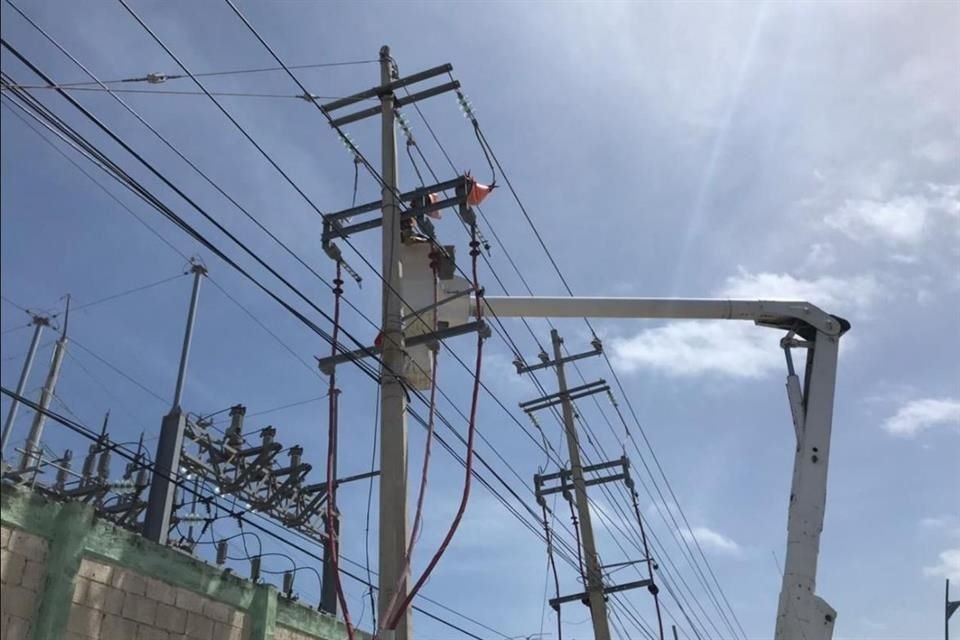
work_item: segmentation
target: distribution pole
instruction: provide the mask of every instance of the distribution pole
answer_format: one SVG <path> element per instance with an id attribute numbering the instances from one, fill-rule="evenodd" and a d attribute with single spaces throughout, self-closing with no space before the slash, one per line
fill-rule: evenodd
<path id="1" fill-rule="evenodd" d="M 47 412 L 54 396 L 67 344 L 67 330 L 69 315 L 70 297 L 67 296 L 64 320 L 60 338 L 56 342 L 50 369 L 41 393 L 38 410 L 35 414 L 21 461 L 20 466 L 20 471 L 24 471 L 40 460 L 40 444 L 46 419 Z"/>
<path id="2" fill-rule="evenodd" d="M 383 288 L 381 399 L 381 430 L 379 527 L 379 592 L 378 611 L 383 620 L 396 591 L 398 602 L 405 599 L 408 588 L 403 562 L 407 543 L 407 447 L 406 400 L 401 378 L 405 362 L 402 320 L 400 252 L 401 214 L 397 197 L 397 161 L 394 94 L 388 88 L 381 90 L 382 157 L 382 266 Z M 380 49 L 381 88 L 387 85 L 394 79 L 393 63 L 388 45 Z M 409 617 L 405 612 L 398 622 L 392 640 L 409 640 L 411 633 Z"/>
<path id="3" fill-rule="evenodd" d="M 196 315 L 201 278 L 207 274 L 206 268 L 198 263 L 194 263 L 191 269 L 194 279 L 173 401 L 171 410 L 163 419 L 155 457 L 154 473 L 150 486 L 150 490 L 144 523 L 144 537 L 160 544 L 166 544 L 170 526 L 170 521 L 176 490 L 180 464 L 180 458 L 185 426 L 185 416 L 181 404 L 187 365 Z"/>
<path id="4" fill-rule="evenodd" d="M 571 468 L 572 479 L 574 486 L 575 499 L 581 526 L 581 536 L 585 559 L 587 584 L 586 585 L 594 633 L 594 640 L 610 640 L 610 636 L 600 562 L 597 555 L 593 532 L 578 438 L 575 425 L 572 402 L 568 394 L 561 346 L 563 342 L 555 328 L 551 332 L 559 392 L 562 402 L 563 416 Z"/>
<path id="5" fill-rule="evenodd" d="M 32 315 L 32 321 L 34 332 L 31 341 L 23 366 L 16 390 L 17 396 L 22 396 L 30 373 L 43 328 L 49 325 L 49 320 L 46 316 Z M 19 407 L 19 401 L 14 397 L 5 421 L 0 439 L 0 459 L 2 459 Z"/>

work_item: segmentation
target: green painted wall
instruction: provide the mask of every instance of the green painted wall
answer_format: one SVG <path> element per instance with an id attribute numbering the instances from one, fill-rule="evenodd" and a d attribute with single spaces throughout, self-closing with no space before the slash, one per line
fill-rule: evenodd
<path id="1" fill-rule="evenodd" d="M 49 545 L 44 589 L 32 634 L 33 640 L 56 640 L 63 637 L 69 615 L 76 576 L 83 558 L 109 563 L 196 593 L 243 611 L 250 617 L 251 640 L 272 640 L 276 627 L 281 625 L 321 640 L 344 640 L 348 637 L 343 623 L 332 617 L 278 597 L 278 592 L 272 585 L 256 584 L 167 547 L 158 545 L 96 517 L 94 509 L 88 505 L 54 501 L 23 489 L 3 485 L 0 489 L 0 524 L 45 538 Z M 356 632 L 356 640 L 367 640 L 369 635 Z"/>

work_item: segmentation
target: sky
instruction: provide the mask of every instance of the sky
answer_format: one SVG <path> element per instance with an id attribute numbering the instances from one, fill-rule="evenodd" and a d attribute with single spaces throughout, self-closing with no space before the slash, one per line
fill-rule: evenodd
<path id="1" fill-rule="evenodd" d="M 804 299 L 852 322 L 841 343 L 828 490 L 817 590 L 838 612 L 836 639 L 917 640 L 941 637 L 944 578 L 960 581 L 960 343 L 954 334 L 960 299 L 960 5 L 950 2 L 539 3 L 242 3 L 239 8 L 287 64 L 369 61 L 388 43 L 402 75 L 449 62 L 476 112 L 480 125 L 547 248 L 576 295 Z M 206 263 L 184 399 L 185 410 L 203 416 L 242 402 L 250 430 L 273 424 L 284 444 L 302 443 L 318 477 L 326 459 L 326 380 L 313 365 L 330 347 L 227 266 L 70 150 L 67 155 L 107 187 L 108 194 L 16 116 L 3 99 L 0 265 L 2 272 L 2 384 L 13 389 L 31 336 L 22 307 L 56 312 L 68 292 L 77 306 L 166 279 L 173 280 L 70 314 L 70 344 L 53 408 L 95 426 L 109 409 L 112 437 L 153 443 L 171 402 L 190 286 L 184 255 Z M 733 637 L 731 608 L 746 638 L 773 638 L 794 444 L 778 332 L 745 323 L 598 321 L 594 324 L 626 393 L 612 385 L 631 437 L 608 398 L 579 403 L 592 462 L 630 455 L 661 575 L 681 595 L 662 598 L 684 637 Z M 220 102 L 304 192 L 302 198 L 205 96 L 117 94 L 320 275 L 332 279 L 333 265 L 321 251 L 319 215 L 352 205 L 354 168 L 350 153 L 285 73 L 204 77 L 210 91 L 283 95 L 222 97 Z M 496 630 L 486 629 L 426 602 L 422 606 L 488 638 L 558 635 L 545 599 L 554 596 L 544 544 L 478 484 L 458 533 L 423 594 Z M 18 0 L 19 7 L 101 80 L 182 72 L 118 2 L 73 3 Z M 516 405 L 541 393 L 512 369 L 513 347 L 496 335 L 484 347 L 478 452 L 536 514 L 532 475 L 549 467 L 535 427 Z M 328 313 L 332 293 L 106 93 L 75 91 L 79 101 Z M 130 5 L 192 72 L 273 66 L 273 61 L 225 3 L 132 2 Z M 498 186 L 482 207 L 492 250 L 479 275 L 489 294 L 513 294 L 566 295 L 566 290 L 498 171 Z M 415 111 L 405 110 L 420 149 L 442 181 L 468 169 L 482 181 L 491 173 L 469 124 L 450 93 L 420 103 L 453 168 Z M 324 321 L 54 93 L 37 89 L 33 94 L 102 147 L 169 205 L 326 330 Z M 341 368 L 340 473 L 369 471 L 376 423 L 376 386 L 357 369 Z M 414 574 L 419 574 L 450 522 L 463 488 L 463 469 L 446 451 L 434 449 Z M 465 434 L 475 341 L 464 336 L 445 343 L 439 364 L 440 412 Z M 590 494 L 602 560 L 609 564 L 638 558 L 627 534 L 637 526 L 616 488 Z M 59 83 L 89 79 L 6 4 L 2 6 L 2 37 Z M 345 257 L 363 275 L 363 287 L 348 281 L 345 297 L 370 318 L 379 319 L 379 288 L 380 237 L 370 231 L 354 237 Z M 344 96 L 379 82 L 377 65 L 368 63 L 295 72 L 316 96 Z M 358 481 L 340 491 L 344 557 L 364 564 L 368 484 Z M 550 340 L 547 322 L 503 320 L 507 331 L 528 361 Z M 640 637 L 624 607 L 652 622 L 651 596 L 640 590 L 616 602 L 622 637 Z M 380 128 L 370 119 L 346 127 L 361 152 L 378 167 Z M 588 350 L 591 333 L 582 321 L 555 321 L 570 353 Z M 591 636 L 587 609 L 572 604 L 562 612 L 565 639 Z M 364 587 L 345 580 L 352 620 L 367 630 L 372 622 Z M 437 225 L 441 239 L 456 246 L 466 269 L 469 239 L 449 213 Z M 424 443 L 423 430 L 410 421 L 410 491 L 416 491 Z M 53 348 L 48 331 L 26 390 L 36 398 Z M 359 340 L 371 343 L 378 330 L 350 308 L 342 325 Z M 603 360 L 594 357 L 570 374 L 577 383 L 612 377 Z M 414 615 L 416 638 L 463 637 L 422 615 Z M 43 84 L 5 50 L 2 69 L 21 85 Z M 54 451 L 87 446 L 49 423 L 44 443 Z M 318 582 L 307 570 L 296 577 L 301 600 L 317 603 Z M 564 449 L 558 421 L 543 415 L 539 427 L 552 448 Z M 379 185 L 361 169 L 357 202 L 379 199 Z M 569 515 L 562 500 L 553 507 L 557 536 L 570 542 Z M 417 176 L 400 144 L 400 187 L 418 187 Z M 264 539 L 264 549 L 288 554 L 297 565 L 317 565 L 299 551 Z M 189 79 L 121 87 L 197 91 Z M 576 572 L 560 563 L 561 594 L 578 589 Z M 683 549 L 696 539 L 721 590 L 701 559 L 693 567 Z M 21 409 L 11 443 L 22 446 L 31 416 Z M 638 578 L 632 567 L 611 574 L 612 581 Z M 371 552 L 376 569 L 376 510 L 373 506 Z M 463 450 L 446 426 L 437 432 Z M 548 393 L 556 380 L 538 376 Z"/>

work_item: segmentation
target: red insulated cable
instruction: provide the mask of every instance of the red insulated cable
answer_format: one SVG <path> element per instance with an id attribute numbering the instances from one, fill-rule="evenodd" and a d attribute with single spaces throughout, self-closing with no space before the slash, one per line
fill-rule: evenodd
<path id="1" fill-rule="evenodd" d="M 481 332 L 478 332 L 477 353 L 468 429 L 464 487 L 459 507 L 449 529 L 440 545 L 419 579 L 387 622 L 384 628 L 395 629 L 401 617 L 424 584 L 441 558 L 456 532 L 464 515 L 470 494 L 476 429 L 476 418 L 479 400 L 480 379 L 482 360 L 482 351 L 484 338 Z M 476 316 L 478 322 L 482 316 L 482 294 L 478 281 L 478 269 L 479 243 L 476 239 L 476 229 L 474 224 L 471 228 L 471 248 L 473 283 L 474 289 L 477 293 Z"/>
<path id="2" fill-rule="evenodd" d="M 336 504 L 336 484 L 334 474 L 334 463 L 337 444 L 337 397 L 339 392 L 336 388 L 335 367 L 330 375 L 329 390 L 329 420 L 326 482 L 328 491 L 326 529 L 329 542 L 337 595 L 343 614 L 349 640 L 354 640 L 353 629 L 345 596 L 340 578 L 339 565 L 339 544 L 333 518 Z M 341 262 L 337 261 L 334 291 L 335 299 L 333 318 L 332 345 L 332 356 L 337 354 L 340 314 L 340 300 L 343 292 L 341 274 L 342 267 Z"/>
<path id="3" fill-rule="evenodd" d="M 431 381 L 427 432 L 422 469 L 414 520 L 408 544 L 404 558 L 403 566 L 394 589 L 393 595 L 385 614 L 381 619 L 389 621 L 397 605 L 401 585 L 407 577 L 409 571 L 415 544 L 418 538 L 422 521 L 423 506 L 425 497 L 435 421 L 438 358 L 435 351 L 433 361 L 433 368 Z M 437 267 L 435 254 L 431 254 L 431 267 L 434 277 L 433 304 L 434 304 L 432 329 L 436 331 L 438 298 L 437 281 Z"/>

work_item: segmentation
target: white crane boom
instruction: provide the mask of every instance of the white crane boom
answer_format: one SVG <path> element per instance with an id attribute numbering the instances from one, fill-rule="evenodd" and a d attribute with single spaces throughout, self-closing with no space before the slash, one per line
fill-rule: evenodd
<path id="1" fill-rule="evenodd" d="M 779 599 L 775 640 L 831 640 L 836 612 L 814 592 L 826 497 L 827 478 L 839 338 L 851 327 L 847 321 L 828 314 L 812 304 L 800 301 L 647 298 L 483 297 L 485 310 L 498 317 L 564 317 L 646 319 L 721 319 L 754 321 L 758 325 L 787 330 L 788 334 L 781 342 L 786 354 L 788 367 L 787 390 L 797 440 L 788 516 L 788 533 L 783 580 Z M 794 371 L 790 351 L 794 347 L 808 348 L 803 387 Z"/>

